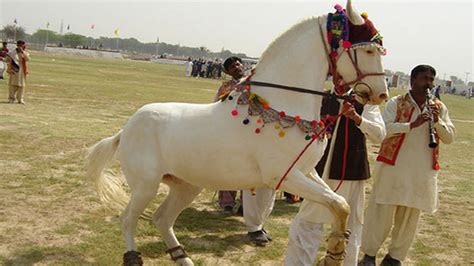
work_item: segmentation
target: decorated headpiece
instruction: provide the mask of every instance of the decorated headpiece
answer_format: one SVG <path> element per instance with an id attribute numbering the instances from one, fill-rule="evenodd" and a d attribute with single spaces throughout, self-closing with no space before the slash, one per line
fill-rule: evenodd
<path id="1" fill-rule="evenodd" d="M 349 19 L 349 41 L 353 44 L 365 42 L 375 42 L 382 46 L 382 37 L 379 32 L 368 18 L 368 16 L 364 11 L 361 15 L 364 21 L 363 25 L 354 25 Z"/>
<path id="2" fill-rule="evenodd" d="M 382 37 L 371 21 L 369 20 L 366 12 L 361 14 L 362 23 L 355 24 L 350 20 L 346 10 L 342 8 L 342 6 L 337 4 L 334 7 L 337 11 L 328 14 L 327 25 L 327 34 L 328 42 L 331 48 L 332 54 L 339 48 L 341 44 L 345 48 L 350 48 L 353 44 L 369 42 L 373 42 L 382 45 Z"/>

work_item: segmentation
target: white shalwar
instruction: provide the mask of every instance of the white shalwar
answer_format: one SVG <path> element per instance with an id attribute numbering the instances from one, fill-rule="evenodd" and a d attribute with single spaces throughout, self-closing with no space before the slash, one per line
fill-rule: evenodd
<path id="1" fill-rule="evenodd" d="M 285 265 L 311 265 L 316 258 L 320 243 L 324 236 L 323 223 L 332 223 L 333 219 L 332 215 L 328 209 L 321 204 L 304 200 L 298 213 L 290 226 L 288 248 L 285 259 Z M 345 198 L 350 206 L 351 210 L 348 223 L 348 228 L 352 231 L 347 248 L 346 247 L 347 254 L 345 258 L 344 265 L 356 265 L 361 240 L 361 236 L 365 195 L 364 197 L 365 180 L 357 181 L 343 181 L 337 193 Z M 372 105 L 365 105 L 361 115 L 362 121 L 358 128 L 374 143 L 381 143 L 386 134 L 383 120 L 378 106 Z M 339 180 L 329 179 L 330 169 L 335 142 L 331 140 L 331 144 L 327 161 L 324 168 L 323 179 L 333 190 L 337 187 Z M 338 120 L 334 132 L 333 139 L 337 138 L 337 130 L 340 120 Z"/>
<path id="2" fill-rule="evenodd" d="M 253 232 L 258 231 L 263 229 L 263 225 L 264 223 L 271 213 L 273 209 L 275 198 L 275 190 L 268 188 L 257 188 L 254 196 L 250 190 L 243 190 L 243 210 L 244 222 L 247 227 L 248 232 Z"/>

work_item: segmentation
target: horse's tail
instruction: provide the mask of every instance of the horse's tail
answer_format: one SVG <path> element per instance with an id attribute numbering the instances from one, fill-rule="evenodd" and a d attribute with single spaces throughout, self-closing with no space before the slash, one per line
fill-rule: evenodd
<path id="1" fill-rule="evenodd" d="M 122 186 L 123 182 L 120 176 L 116 175 L 109 171 L 104 173 L 104 169 L 114 156 L 118 147 L 120 141 L 121 131 L 114 136 L 103 139 L 90 148 L 86 157 L 86 176 L 89 182 L 91 182 L 95 187 L 101 201 L 107 203 L 111 207 L 122 210 L 129 200 L 129 197 Z"/>

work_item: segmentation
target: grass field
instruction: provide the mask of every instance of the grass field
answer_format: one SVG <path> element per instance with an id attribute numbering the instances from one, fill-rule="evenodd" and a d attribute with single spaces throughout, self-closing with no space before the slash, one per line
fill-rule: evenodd
<path id="1" fill-rule="evenodd" d="M 117 132 L 137 109 L 146 103 L 174 101 L 203 103 L 211 101 L 219 82 L 214 80 L 185 78 L 183 67 L 140 62 L 53 56 L 33 52 L 26 95 L 26 105 L 7 104 L 7 81 L 0 82 L 0 153 L 0 265 L 86 264 L 117 265 L 121 264 L 124 245 L 117 213 L 103 208 L 92 188 L 84 182 L 82 157 L 86 147 Z M 474 137 L 473 102 L 460 97 L 443 95 L 457 129 L 457 137 L 455 143 L 441 147 L 440 208 L 434 215 L 423 214 L 419 227 L 419 232 L 409 254 L 408 263 L 420 265 L 465 265 L 474 263 L 474 238 L 472 223 L 474 219 L 473 195 L 474 189 L 472 152 Z M 247 240 L 242 218 L 223 216 L 216 207 L 214 192 L 205 190 L 197 199 L 178 219 L 175 229 L 180 240 L 186 247 L 195 263 L 203 265 L 260 264 L 270 265 L 281 264 L 286 248 L 289 223 L 300 205 L 289 205 L 279 198 L 266 227 L 275 240 L 265 248 L 254 247 Z M 172 265 L 157 230 L 145 220 L 140 220 L 136 240 L 147 265 Z M 160 193 L 153 204 L 157 205 L 164 195 Z M 386 254 L 383 248 L 379 255 Z M 394 89 L 392 94 L 401 92 Z"/>

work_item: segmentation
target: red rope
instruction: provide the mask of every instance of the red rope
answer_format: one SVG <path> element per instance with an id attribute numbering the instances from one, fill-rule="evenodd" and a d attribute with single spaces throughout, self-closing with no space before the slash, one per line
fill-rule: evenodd
<path id="1" fill-rule="evenodd" d="M 348 134 L 349 120 L 350 119 L 346 118 L 345 131 L 345 143 L 343 159 L 343 164 L 342 169 L 341 178 L 334 192 L 337 192 L 338 190 L 341 186 L 345 177 L 346 163 L 348 148 Z"/>
<path id="2" fill-rule="evenodd" d="M 325 126 L 324 129 L 317 133 L 312 136 L 312 140 L 307 144 L 297 157 L 292 163 L 285 173 L 281 178 L 275 189 L 275 191 L 279 189 L 282 183 L 287 176 L 289 172 L 294 166 L 308 148 L 315 140 L 319 138 L 321 134 L 327 130 L 330 126 L 334 124 L 334 122 L 348 110 L 348 108 L 344 108 L 339 114 L 334 117 L 334 119 L 330 121 L 330 123 Z"/>

